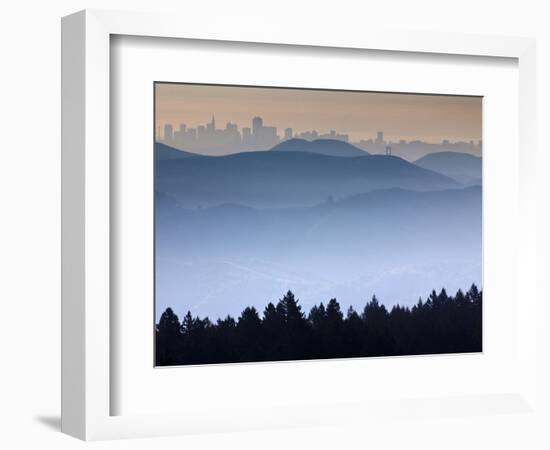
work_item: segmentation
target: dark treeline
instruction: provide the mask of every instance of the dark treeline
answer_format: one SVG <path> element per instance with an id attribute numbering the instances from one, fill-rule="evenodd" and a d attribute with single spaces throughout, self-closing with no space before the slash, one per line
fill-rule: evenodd
<path id="1" fill-rule="evenodd" d="M 350 307 L 344 316 L 336 299 L 332 299 L 325 305 L 321 303 L 313 307 L 308 316 L 304 313 L 293 293 L 289 291 L 277 304 L 268 303 L 261 317 L 254 307 L 246 307 L 237 320 L 229 316 L 214 323 L 207 318 L 193 317 L 189 311 L 181 321 L 171 308 L 167 308 L 156 326 L 156 366 L 175 365 L 290 360 L 449 353 L 476 352 L 482 351 L 482 292 L 473 284 L 465 294 L 460 289 L 455 296 L 449 296 L 443 288 L 439 294 L 433 291 L 425 302 L 421 300 L 411 308 L 395 305 L 389 312 L 374 296 L 359 313 Z"/>

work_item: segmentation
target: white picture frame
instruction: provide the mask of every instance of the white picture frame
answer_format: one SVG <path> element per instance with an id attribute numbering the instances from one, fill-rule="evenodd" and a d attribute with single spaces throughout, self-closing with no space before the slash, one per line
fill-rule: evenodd
<path id="1" fill-rule="evenodd" d="M 353 421 L 380 416 L 393 417 L 390 403 L 382 401 L 332 404 L 329 411 L 312 404 L 293 406 L 278 405 L 277 418 L 252 410 L 234 412 L 233 408 L 208 415 L 200 414 L 191 417 L 185 413 L 113 415 L 112 397 L 117 384 L 113 382 L 111 367 L 118 355 L 111 347 L 117 324 L 109 302 L 116 282 L 111 277 L 112 215 L 111 186 L 117 174 L 112 172 L 110 150 L 112 143 L 110 112 L 112 104 L 111 79 L 111 35 L 135 36 L 251 43 L 279 44 L 338 49 L 364 49 L 428 55 L 439 54 L 509 58 L 517 60 L 519 85 L 518 112 L 519 149 L 517 197 L 519 201 L 517 248 L 511 258 L 516 258 L 518 282 L 524 295 L 517 304 L 518 353 L 521 364 L 515 390 L 484 396 L 480 394 L 462 398 L 438 396 L 417 400 L 395 398 L 410 414 L 432 407 L 444 415 L 451 411 L 463 415 L 495 413 L 507 408 L 519 412 L 537 411 L 536 362 L 536 253 L 534 175 L 536 166 L 535 137 L 535 44 L 533 39 L 444 34 L 392 33 L 381 30 L 327 36 L 323 31 L 314 27 L 300 30 L 280 30 L 276 27 L 255 27 L 234 29 L 231 24 L 217 23 L 215 30 L 204 27 L 204 23 L 188 21 L 183 27 L 179 19 L 167 15 L 88 10 L 62 18 L 62 315 L 62 431 L 85 440 L 155 436 L 227 430 L 244 430 L 278 426 L 322 424 L 335 418 Z"/>

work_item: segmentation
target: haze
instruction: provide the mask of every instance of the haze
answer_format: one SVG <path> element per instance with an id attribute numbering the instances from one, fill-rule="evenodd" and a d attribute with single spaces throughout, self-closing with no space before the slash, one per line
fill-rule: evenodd
<path id="1" fill-rule="evenodd" d="M 438 144 L 444 140 L 467 142 L 481 140 L 482 97 L 431 95 L 303 89 L 243 87 L 230 86 L 164 83 L 157 83 L 155 87 L 156 103 L 156 128 L 161 131 L 166 124 L 172 124 L 175 130 L 182 122 L 191 128 L 209 123 L 214 115 L 218 125 L 224 127 L 227 122 L 235 123 L 239 128 L 250 127 L 253 116 L 262 116 L 265 125 L 276 127 L 281 136 L 285 128 L 291 127 L 295 133 L 311 130 L 327 133 L 331 130 L 349 135 L 350 141 L 357 141 L 375 138 L 378 131 L 383 131 L 386 139 L 397 142 L 401 140 L 411 141 L 419 140 Z"/>

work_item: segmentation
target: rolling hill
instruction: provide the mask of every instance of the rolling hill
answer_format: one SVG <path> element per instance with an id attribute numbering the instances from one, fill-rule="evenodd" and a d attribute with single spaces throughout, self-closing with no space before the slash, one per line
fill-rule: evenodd
<path id="1" fill-rule="evenodd" d="M 296 138 L 282 142 L 271 149 L 271 151 L 282 152 L 304 152 L 313 153 L 330 156 L 349 157 L 367 156 L 369 153 L 358 148 L 349 143 L 333 139 L 321 139 L 310 141 Z"/>
<path id="2" fill-rule="evenodd" d="M 296 292 L 306 310 L 315 302 L 337 297 L 344 310 L 350 305 L 361 305 L 375 293 L 386 305 L 395 302 L 411 305 L 433 288 L 445 287 L 450 290 L 467 287 L 473 282 L 480 283 L 481 245 L 481 187 L 420 192 L 397 189 L 379 190 L 321 203 L 310 207 L 262 210 L 233 204 L 191 209 L 164 202 L 157 220 L 157 237 L 156 244 L 159 309 L 171 305 L 183 311 L 190 309 L 197 314 L 218 317 L 220 311 L 236 315 L 247 305 L 262 307 L 266 301 L 275 301 L 280 293 L 290 289 Z"/>
<path id="3" fill-rule="evenodd" d="M 155 145 L 155 156 L 157 160 L 174 160 L 198 156 L 197 154 L 177 149 L 173 147 L 166 145 L 162 143 L 156 142 Z"/>
<path id="4" fill-rule="evenodd" d="M 236 203 L 247 206 L 265 208 L 314 205 L 329 198 L 340 198 L 379 189 L 398 188 L 421 191 L 454 188 L 460 186 L 455 180 L 410 163 L 398 157 L 379 155 L 355 157 L 336 157 L 307 152 L 277 151 L 242 152 L 220 157 L 203 156 L 183 157 L 168 159 L 157 158 L 156 175 L 156 189 L 174 199 L 183 206 L 196 207 L 206 207 L 229 203 Z"/>
<path id="5" fill-rule="evenodd" d="M 429 154 L 415 161 L 414 164 L 420 167 L 440 173 L 452 178 L 463 184 L 470 185 L 480 185 L 482 176 L 482 158 L 470 154 L 457 152 L 438 152 Z"/>

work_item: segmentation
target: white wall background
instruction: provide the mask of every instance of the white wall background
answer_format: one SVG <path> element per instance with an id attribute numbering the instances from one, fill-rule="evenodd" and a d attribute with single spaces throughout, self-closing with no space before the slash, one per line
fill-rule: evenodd
<path id="1" fill-rule="evenodd" d="M 550 185 L 546 167 L 550 167 L 548 128 L 550 121 L 550 41 L 549 14 L 544 1 L 526 0 L 512 2 L 469 0 L 446 2 L 439 0 L 415 0 L 306 2 L 280 0 L 271 2 L 239 0 L 227 1 L 109 0 L 61 0 L 53 1 L 11 0 L 0 8 L 0 63 L 0 196 L 2 211 L 0 219 L 0 299 L 4 307 L 0 316 L 1 367 L 0 374 L 0 448 L 82 448 L 85 444 L 59 433 L 60 297 L 60 219 L 60 17 L 86 7 L 143 10 L 169 10 L 181 15 L 182 28 L 187 21 L 202 20 L 206 27 L 222 16 L 238 25 L 242 21 L 281 23 L 281 34 L 288 27 L 307 27 L 309 21 L 326 23 L 327 33 L 337 33 L 340 27 L 366 29 L 372 24 L 394 28 L 532 36 L 538 39 L 539 204 L 544 206 L 539 223 L 539 273 L 541 287 L 550 273 L 548 257 L 543 268 L 542 254 L 548 256 L 549 239 L 544 233 L 550 230 Z M 181 448 L 334 448 L 370 447 L 377 448 L 415 448 L 415 444 L 428 448 L 547 448 L 550 440 L 544 430 L 550 419 L 535 421 L 531 416 L 509 416 L 445 419 L 429 421 L 404 421 L 400 430 L 365 424 L 363 429 L 341 427 L 172 438 L 153 440 L 106 442 L 91 444 L 96 448 L 154 448 L 162 445 Z M 549 346 L 541 349 L 541 366 L 546 385 L 549 379 Z M 550 319 L 550 308 L 544 305 L 541 313 Z M 549 332 L 542 328 L 541 337 L 548 343 Z"/>

